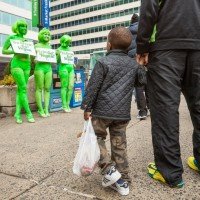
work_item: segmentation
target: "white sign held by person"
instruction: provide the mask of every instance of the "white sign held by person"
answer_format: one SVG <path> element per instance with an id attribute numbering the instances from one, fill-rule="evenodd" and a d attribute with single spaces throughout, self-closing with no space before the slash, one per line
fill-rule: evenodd
<path id="1" fill-rule="evenodd" d="M 10 42 L 11 40 L 11 44 L 14 52 L 17 53 L 22 54 L 26 54 L 35 56 L 36 54 L 33 42 L 31 41 L 27 41 L 17 40 L 11 39 Z"/>
<path id="2" fill-rule="evenodd" d="M 37 61 L 42 62 L 56 63 L 57 62 L 56 55 L 56 54 L 55 50 L 51 49 L 41 48 L 37 48 L 36 51 L 37 52 L 36 59 Z"/>
<path id="3" fill-rule="evenodd" d="M 61 63 L 64 64 L 72 64 L 73 66 L 74 62 L 74 53 L 71 51 L 60 51 Z"/>

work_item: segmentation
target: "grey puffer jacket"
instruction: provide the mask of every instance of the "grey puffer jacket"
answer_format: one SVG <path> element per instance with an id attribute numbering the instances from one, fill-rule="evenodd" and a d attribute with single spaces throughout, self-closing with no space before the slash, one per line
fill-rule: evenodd
<path id="1" fill-rule="evenodd" d="M 135 61 L 127 55 L 127 53 L 121 50 L 113 50 L 108 52 L 106 56 L 100 59 L 96 64 L 94 68 L 86 90 L 85 96 L 82 103 L 81 108 L 82 109 L 88 112 L 92 112 L 92 116 L 106 119 L 121 120 L 131 120 L 130 114 L 132 95 L 133 90 L 135 82 L 135 79 L 138 67 Z"/>

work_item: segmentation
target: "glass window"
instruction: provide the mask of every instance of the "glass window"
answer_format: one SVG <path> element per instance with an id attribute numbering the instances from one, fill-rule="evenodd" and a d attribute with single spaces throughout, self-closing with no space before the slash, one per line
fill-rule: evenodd
<path id="1" fill-rule="evenodd" d="M 10 15 L 4 12 L 2 14 L 2 20 L 3 24 L 5 24 L 10 25 L 11 23 L 10 17 L 11 19 Z"/>

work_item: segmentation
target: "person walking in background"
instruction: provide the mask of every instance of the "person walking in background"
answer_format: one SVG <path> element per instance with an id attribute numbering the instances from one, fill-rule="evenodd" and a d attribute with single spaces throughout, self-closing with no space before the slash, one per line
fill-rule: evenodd
<path id="1" fill-rule="evenodd" d="M 148 71 L 148 86 L 152 125 L 152 135 L 155 163 L 150 163 L 148 167 L 148 173 L 154 179 L 166 183 L 172 187 L 182 187 L 184 184 L 182 177 L 183 169 L 180 150 L 179 137 L 179 113 L 180 95 L 182 90 L 187 102 L 194 128 L 193 137 L 193 149 L 194 157 L 188 157 L 188 165 L 193 169 L 200 172 L 200 0 L 192 0 L 188 2 L 188 0 L 162 0 L 149 0 L 147 1 L 142 1 L 141 8 L 137 40 L 137 62 L 142 65 L 147 65 Z"/>
<path id="2" fill-rule="evenodd" d="M 147 111 L 148 111 L 147 107 L 148 101 L 147 94 L 146 85 L 139 87 L 135 87 L 135 94 L 137 105 L 137 107 L 139 111 L 137 117 L 139 119 L 146 119 L 147 115 Z M 131 18 L 131 23 L 128 29 L 131 31 L 132 37 L 132 41 L 130 46 L 128 50 L 128 56 L 135 59 L 136 55 L 136 39 L 138 28 L 138 23 L 139 17 L 137 14 L 133 14 Z"/>

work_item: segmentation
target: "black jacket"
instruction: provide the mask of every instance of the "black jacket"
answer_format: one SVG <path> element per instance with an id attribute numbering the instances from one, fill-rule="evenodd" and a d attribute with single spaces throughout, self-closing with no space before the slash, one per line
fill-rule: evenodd
<path id="1" fill-rule="evenodd" d="M 128 50 L 128 56 L 132 58 L 135 57 L 136 51 L 136 39 L 138 28 L 138 22 L 134 22 L 136 23 L 131 24 L 128 29 L 129 29 L 132 35 L 132 42 Z"/>
<path id="2" fill-rule="evenodd" d="M 139 24 L 137 40 L 137 52 L 139 54 L 153 51 L 158 50 L 181 49 L 185 49 L 200 50 L 200 0 L 142 0 L 141 7 Z M 150 42 L 151 36 L 153 32 L 155 26 L 156 26 L 155 30 L 157 30 L 155 36 L 155 42 L 152 38 L 152 42 Z"/>
<path id="3" fill-rule="evenodd" d="M 86 92 L 82 103 L 81 108 L 86 111 L 92 111 L 92 116 L 108 119 L 119 120 L 130 120 L 130 110 L 131 106 L 132 94 L 134 86 L 136 73 L 138 68 L 136 62 L 131 58 L 124 52 L 120 50 L 112 50 L 104 57 L 99 60 L 96 64 L 94 68 L 86 90 Z"/>

